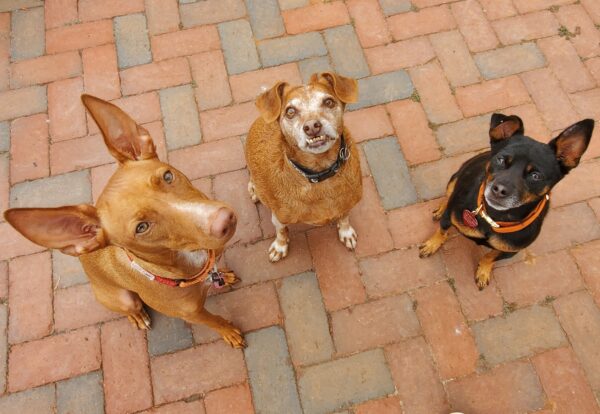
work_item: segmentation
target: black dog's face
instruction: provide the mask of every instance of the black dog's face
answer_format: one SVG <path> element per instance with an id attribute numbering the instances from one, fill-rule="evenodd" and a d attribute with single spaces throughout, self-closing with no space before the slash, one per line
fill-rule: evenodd
<path id="1" fill-rule="evenodd" d="M 581 157 L 587 148 L 594 126 L 594 121 L 588 119 L 577 123 L 568 128 L 548 144 L 544 144 L 523 135 L 524 131 L 522 120 L 516 116 L 506 116 L 499 114 L 493 114 L 490 133 L 492 151 L 488 168 L 484 196 L 488 205 L 497 210 L 507 210 L 538 201 L 543 197 L 573 168 L 577 166 Z"/>
<path id="2" fill-rule="evenodd" d="M 488 177 L 484 195 L 489 206 L 497 210 L 506 210 L 518 207 L 541 199 L 563 176 L 554 152 L 548 144 L 540 143 L 528 137 L 520 135 L 512 137 L 506 145 L 492 154 L 488 170 Z"/>

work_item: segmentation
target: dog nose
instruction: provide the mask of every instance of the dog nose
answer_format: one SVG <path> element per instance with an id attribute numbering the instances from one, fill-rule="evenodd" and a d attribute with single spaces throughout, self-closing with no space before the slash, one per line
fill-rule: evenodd
<path id="1" fill-rule="evenodd" d="M 235 228 L 237 219 L 234 212 L 230 209 L 226 207 L 221 207 L 217 212 L 213 221 L 211 225 L 210 230 L 211 235 L 218 238 L 222 238 L 226 236 L 232 232 Z"/>
<path id="2" fill-rule="evenodd" d="M 503 198 L 507 196 L 508 195 L 508 191 L 507 187 L 502 184 L 494 184 L 492 187 L 492 193 L 498 198 Z"/>
<path id="3" fill-rule="evenodd" d="M 317 120 L 310 120 L 304 124 L 303 129 L 306 134 L 311 137 L 318 136 L 316 135 L 320 133 L 322 126 L 322 124 Z"/>

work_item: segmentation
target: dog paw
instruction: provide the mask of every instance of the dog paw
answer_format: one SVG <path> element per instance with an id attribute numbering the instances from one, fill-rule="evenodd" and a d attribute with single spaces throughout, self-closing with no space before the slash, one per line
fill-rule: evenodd
<path id="1" fill-rule="evenodd" d="M 430 256 L 437 252 L 441 245 L 432 241 L 433 240 L 429 240 L 424 243 L 420 245 L 419 246 L 419 257 L 421 258 L 425 258 Z"/>
<path id="2" fill-rule="evenodd" d="M 480 266 L 477 270 L 475 277 L 475 281 L 479 290 L 481 291 L 482 290 L 489 285 L 491 277 L 491 270 L 484 268 Z"/>
<path id="3" fill-rule="evenodd" d="M 139 313 L 133 314 L 128 315 L 128 319 L 132 324 L 135 327 L 141 330 L 151 330 L 151 319 L 144 308 L 142 308 Z"/>
<path id="4" fill-rule="evenodd" d="M 357 244 L 357 234 L 355 230 L 350 226 L 340 227 L 338 231 L 339 240 L 351 251 L 355 249 Z"/>
<path id="5" fill-rule="evenodd" d="M 224 341 L 234 348 L 244 348 L 246 345 L 245 341 L 239 329 L 233 327 L 229 327 L 220 330 L 219 332 L 221 335 Z"/>
<path id="6" fill-rule="evenodd" d="M 255 203 L 259 202 L 259 200 L 255 192 L 255 187 L 252 181 L 249 181 L 248 186 L 248 192 L 253 203 Z"/>
<path id="7" fill-rule="evenodd" d="M 281 244 L 276 240 L 270 245 L 269 252 L 269 260 L 272 262 L 276 262 L 286 257 L 288 253 L 288 244 Z"/>
<path id="8" fill-rule="evenodd" d="M 425 258 L 430 256 L 437 252 L 447 239 L 447 231 L 440 229 L 438 229 L 435 234 L 425 242 L 419 246 L 419 258 Z"/>
<path id="9" fill-rule="evenodd" d="M 432 217 L 433 221 L 439 221 L 441 218 L 444 212 L 444 210 L 441 206 L 432 212 Z"/>

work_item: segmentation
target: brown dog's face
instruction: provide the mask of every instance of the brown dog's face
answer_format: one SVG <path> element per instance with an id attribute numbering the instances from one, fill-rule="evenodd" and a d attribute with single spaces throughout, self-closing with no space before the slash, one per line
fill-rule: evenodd
<path id="1" fill-rule="evenodd" d="M 283 97 L 282 113 L 280 116 L 279 121 L 283 134 L 301 150 L 316 154 L 326 152 L 339 138 L 343 130 L 343 109 L 344 105 L 330 89 L 318 83 L 300 87 L 294 88 Z"/>
<path id="2" fill-rule="evenodd" d="M 236 226 L 236 217 L 232 209 L 225 203 L 211 200 L 195 188 L 183 174 L 171 166 L 158 160 L 154 144 L 147 130 L 137 124 L 118 107 L 94 97 L 83 95 L 82 100 L 99 126 L 109 151 L 119 161 L 119 166 L 100 196 L 96 207 L 89 205 L 66 206 L 57 208 L 29 208 L 8 210 L 4 215 L 10 223 L 27 238 L 36 243 L 46 247 L 59 249 L 64 253 L 76 256 L 110 245 L 114 245 L 125 248 L 140 256 L 170 262 L 182 259 L 189 265 L 203 263 L 208 249 L 221 249 L 234 233 Z"/>
<path id="3" fill-rule="evenodd" d="M 278 83 L 271 89 L 257 98 L 257 105 L 264 119 L 268 122 L 272 122 L 278 119 L 282 133 L 288 142 L 296 146 L 301 150 L 309 153 L 318 154 L 328 151 L 340 137 L 343 131 L 343 115 L 345 104 L 357 100 L 357 85 L 355 80 L 327 72 L 320 74 L 314 74 L 308 85 L 292 87 L 283 82 Z"/>
<path id="4" fill-rule="evenodd" d="M 233 236 L 236 226 L 236 218 L 231 208 L 222 202 L 211 200 L 193 186 L 184 174 L 171 166 L 156 159 L 150 159 L 125 163 L 115 172 L 98 200 L 96 208 L 105 236 L 110 243 L 126 248 L 138 254 L 162 254 L 166 252 L 176 253 L 193 261 L 195 252 L 206 249 L 219 249 Z"/>

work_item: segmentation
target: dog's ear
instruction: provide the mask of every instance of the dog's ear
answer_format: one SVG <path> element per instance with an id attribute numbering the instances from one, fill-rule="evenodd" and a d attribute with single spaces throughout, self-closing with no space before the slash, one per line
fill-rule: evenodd
<path id="1" fill-rule="evenodd" d="M 517 134 L 522 135 L 524 132 L 524 128 L 523 121 L 518 116 L 514 115 L 507 116 L 499 113 L 494 113 L 491 118 L 489 134 L 492 144 L 503 141 Z"/>
<path id="2" fill-rule="evenodd" d="M 286 82 L 277 82 L 272 88 L 259 95 L 256 101 L 256 104 L 265 122 L 270 123 L 278 119 L 280 115 L 284 93 L 289 84 Z"/>
<path id="3" fill-rule="evenodd" d="M 57 249 L 66 254 L 76 256 L 90 252 L 106 246 L 106 241 L 94 206 L 84 204 L 55 208 L 16 208 L 5 211 L 4 216 L 6 220 L 10 224 L 25 237 L 34 243 L 49 248 Z"/>
<path id="4" fill-rule="evenodd" d="M 115 105 L 90 95 L 82 95 L 81 100 L 101 130 L 105 143 L 113 157 L 121 163 L 132 160 L 143 160 L 157 157 L 155 146 L 149 133 L 146 129 L 140 126 L 123 111 Z"/>
<path id="5" fill-rule="evenodd" d="M 572 169 L 577 167 L 582 156 L 586 150 L 590 142 L 594 127 L 594 120 L 590 119 L 586 119 L 572 125 L 559 134 L 556 138 L 552 139 L 548 144 L 555 153 L 562 172 L 566 174 Z"/>
<path id="6" fill-rule="evenodd" d="M 356 80 L 351 78 L 346 77 L 330 72 L 324 72 L 322 73 L 316 73 L 311 76 L 310 83 L 322 83 L 328 86 L 332 89 L 339 100 L 345 103 L 349 103 L 356 102 L 358 98 L 358 84 Z"/>

